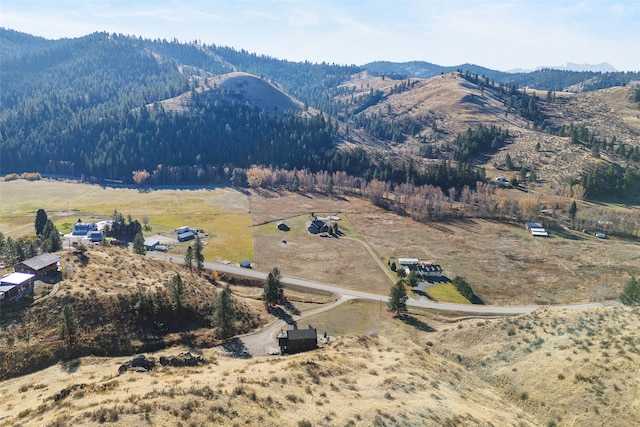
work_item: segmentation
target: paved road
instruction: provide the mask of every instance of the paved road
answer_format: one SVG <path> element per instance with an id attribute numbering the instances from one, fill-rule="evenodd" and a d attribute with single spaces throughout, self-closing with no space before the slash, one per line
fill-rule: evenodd
<path id="1" fill-rule="evenodd" d="M 542 308 L 562 309 L 578 309 L 622 305 L 616 301 L 608 301 L 574 305 L 544 306 L 535 305 L 523 306 L 499 306 L 460 304 L 436 302 L 425 299 L 416 300 L 410 299 L 406 302 L 409 307 L 422 308 L 433 310 L 475 314 L 515 315 L 529 313 Z M 388 296 L 365 292 L 324 284 L 302 279 L 287 277 L 282 277 L 281 282 L 286 285 L 291 285 L 329 292 L 330 293 L 385 303 L 388 301 Z M 203 267 L 230 274 L 263 280 L 267 278 L 267 273 L 225 264 L 209 262 L 205 262 Z M 148 252 L 147 256 L 157 259 L 170 260 L 179 263 L 184 263 L 182 258 L 164 253 L 154 252 Z"/>

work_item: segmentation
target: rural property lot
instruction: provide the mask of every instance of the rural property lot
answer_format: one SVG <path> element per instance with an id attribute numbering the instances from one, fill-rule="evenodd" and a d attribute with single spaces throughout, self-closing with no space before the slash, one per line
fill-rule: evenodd
<path id="1" fill-rule="evenodd" d="M 351 197 L 294 194 L 289 192 L 251 191 L 247 194 L 229 188 L 215 189 L 164 189 L 141 192 L 134 189 L 106 188 L 94 185 L 56 181 L 27 182 L 20 180 L 0 183 L 3 202 L 0 208 L 0 231 L 15 238 L 32 233 L 36 209 L 43 207 L 59 228 L 65 222 L 109 216 L 115 209 L 138 220 L 147 215 L 152 226 L 151 234 L 169 232 L 182 225 L 200 228 L 211 234 L 205 248 L 205 260 L 210 261 L 225 259 L 236 262 L 255 257 L 256 267 L 266 272 L 277 265 L 284 274 L 310 280 L 387 293 L 390 281 L 376 260 L 361 243 L 353 240 L 310 236 L 296 229 L 287 234 L 275 232 L 275 221 L 283 219 L 301 223 L 312 212 L 323 215 L 329 213 L 339 214 L 342 219 L 339 224 L 346 237 L 359 239 L 373 249 L 383 264 L 398 257 L 415 257 L 434 261 L 442 266 L 447 277 L 463 276 L 485 303 L 496 305 L 564 304 L 616 299 L 631 275 L 640 276 L 640 242 L 613 238 L 604 240 L 578 232 L 553 233 L 551 238 L 533 238 L 521 225 L 474 219 L 422 224 L 376 207 L 366 201 Z M 176 246 L 177 253 L 187 247 Z"/>
<path id="2" fill-rule="evenodd" d="M 283 275 L 302 278 L 328 284 L 379 293 L 387 294 L 392 283 L 363 245 L 355 239 L 324 237 L 314 235 L 294 236 L 286 239 L 286 243 L 282 243 L 282 238 L 278 236 L 254 236 L 254 243 L 256 250 L 256 269 L 263 271 L 268 271 L 275 266 L 279 267 Z"/>
<path id="3" fill-rule="evenodd" d="M 313 212 L 337 212 L 351 223 L 354 233 L 361 236 L 384 261 L 400 257 L 414 257 L 433 261 L 441 265 L 448 277 L 462 276 L 469 282 L 476 293 L 486 304 L 511 305 L 577 303 L 616 299 L 630 275 L 640 276 L 640 242 L 617 239 L 602 240 L 580 232 L 567 232 L 562 235 L 553 234 L 551 238 L 534 238 L 519 224 L 506 224 L 492 221 L 471 219 L 446 222 L 419 223 L 376 207 L 366 201 L 355 198 L 327 198 L 317 195 L 306 196 L 284 192 L 264 195 L 252 193 L 251 200 L 254 225 Z M 314 253 L 322 253 L 323 264 L 339 262 L 340 256 L 332 251 L 332 239 L 321 239 L 313 249 Z M 316 270 L 312 266 L 314 258 L 310 257 L 305 265 L 296 265 L 296 274 L 313 281 Z M 275 250 L 269 256 L 270 262 L 284 269 L 291 254 Z M 260 239 L 256 238 L 256 253 L 262 254 Z M 301 276 L 307 268 L 315 273 Z"/>

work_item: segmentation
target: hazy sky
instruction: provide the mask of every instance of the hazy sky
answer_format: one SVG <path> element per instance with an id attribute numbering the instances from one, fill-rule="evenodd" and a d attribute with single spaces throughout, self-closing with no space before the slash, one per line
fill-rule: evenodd
<path id="1" fill-rule="evenodd" d="M 419 60 L 445 65 L 457 65 L 468 62 L 500 70 L 561 65 L 568 62 L 598 64 L 606 61 L 618 70 L 640 70 L 640 0 L 328 0 L 324 1 L 284 0 L 0 0 L 0 26 L 48 38 L 77 37 L 97 31 L 185 41 L 199 40 L 203 43 L 225 46 L 294 61 L 330 62 L 361 65 L 376 60 L 400 62 Z"/>

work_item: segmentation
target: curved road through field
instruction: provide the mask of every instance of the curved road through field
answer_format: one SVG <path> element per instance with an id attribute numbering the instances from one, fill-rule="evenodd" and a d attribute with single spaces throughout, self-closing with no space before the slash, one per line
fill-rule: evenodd
<path id="1" fill-rule="evenodd" d="M 609 301 L 570 305 L 541 306 L 537 305 L 523 306 L 498 306 L 446 303 L 436 302 L 426 299 L 415 300 L 409 299 L 406 304 L 411 307 L 442 311 L 475 314 L 514 315 L 529 313 L 542 308 L 562 309 L 578 309 L 622 305 L 616 301 Z M 329 292 L 333 294 L 387 303 L 388 296 L 353 290 L 296 278 L 282 277 L 281 281 L 283 284 Z M 267 273 L 220 263 L 205 262 L 203 267 L 226 273 L 241 276 L 262 280 L 266 280 Z M 153 252 L 148 252 L 147 256 L 157 259 L 168 260 L 179 263 L 184 263 L 183 258 L 163 253 Z"/>

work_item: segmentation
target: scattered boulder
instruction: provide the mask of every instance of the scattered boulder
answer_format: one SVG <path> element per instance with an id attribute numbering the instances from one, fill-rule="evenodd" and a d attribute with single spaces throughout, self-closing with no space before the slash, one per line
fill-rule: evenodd
<path id="1" fill-rule="evenodd" d="M 181 367 L 192 366 L 197 366 L 207 364 L 207 360 L 200 356 L 194 356 L 189 351 L 178 355 L 169 357 L 161 356 L 159 359 L 159 364 L 163 366 Z M 128 371 L 137 372 L 147 372 L 152 370 L 156 366 L 156 362 L 154 358 L 149 358 L 139 353 L 138 355 L 134 356 L 131 361 L 128 361 L 119 366 L 118 370 L 118 374 L 121 375 Z"/>
<path id="2" fill-rule="evenodd" d="M 156 363 L 154 359 L 148 358 L 141 354 L 137 354 L 139 355 L 134 356 L 132 360 L 124 363 L 118 369 L 118 374 L 120 375 L 128 371 L 142 372 L 146 372 L 150 371 L 155 367 Z"/>
<path id="3" fill-rule="evenodd" d="M 54 401 L 59 401 L 66 398 L 67 397 L 73 392 L 77 390 L 82 390 L 87 387 L 87 384 L 75 384 L 73 385 L 68 387 L 61 390 L 53 396 Z"/>
<path id="4" fill-rule="evenodd" d="M 200 356 L 193 356 L 190 352 L 186 352 L 172 357 L 167 357 L 161 356 L 159 361 L 162 366 L 171 366 L 175 367 L 190 366 L 194 366 L 203 365 L 209 362 Z"/>

